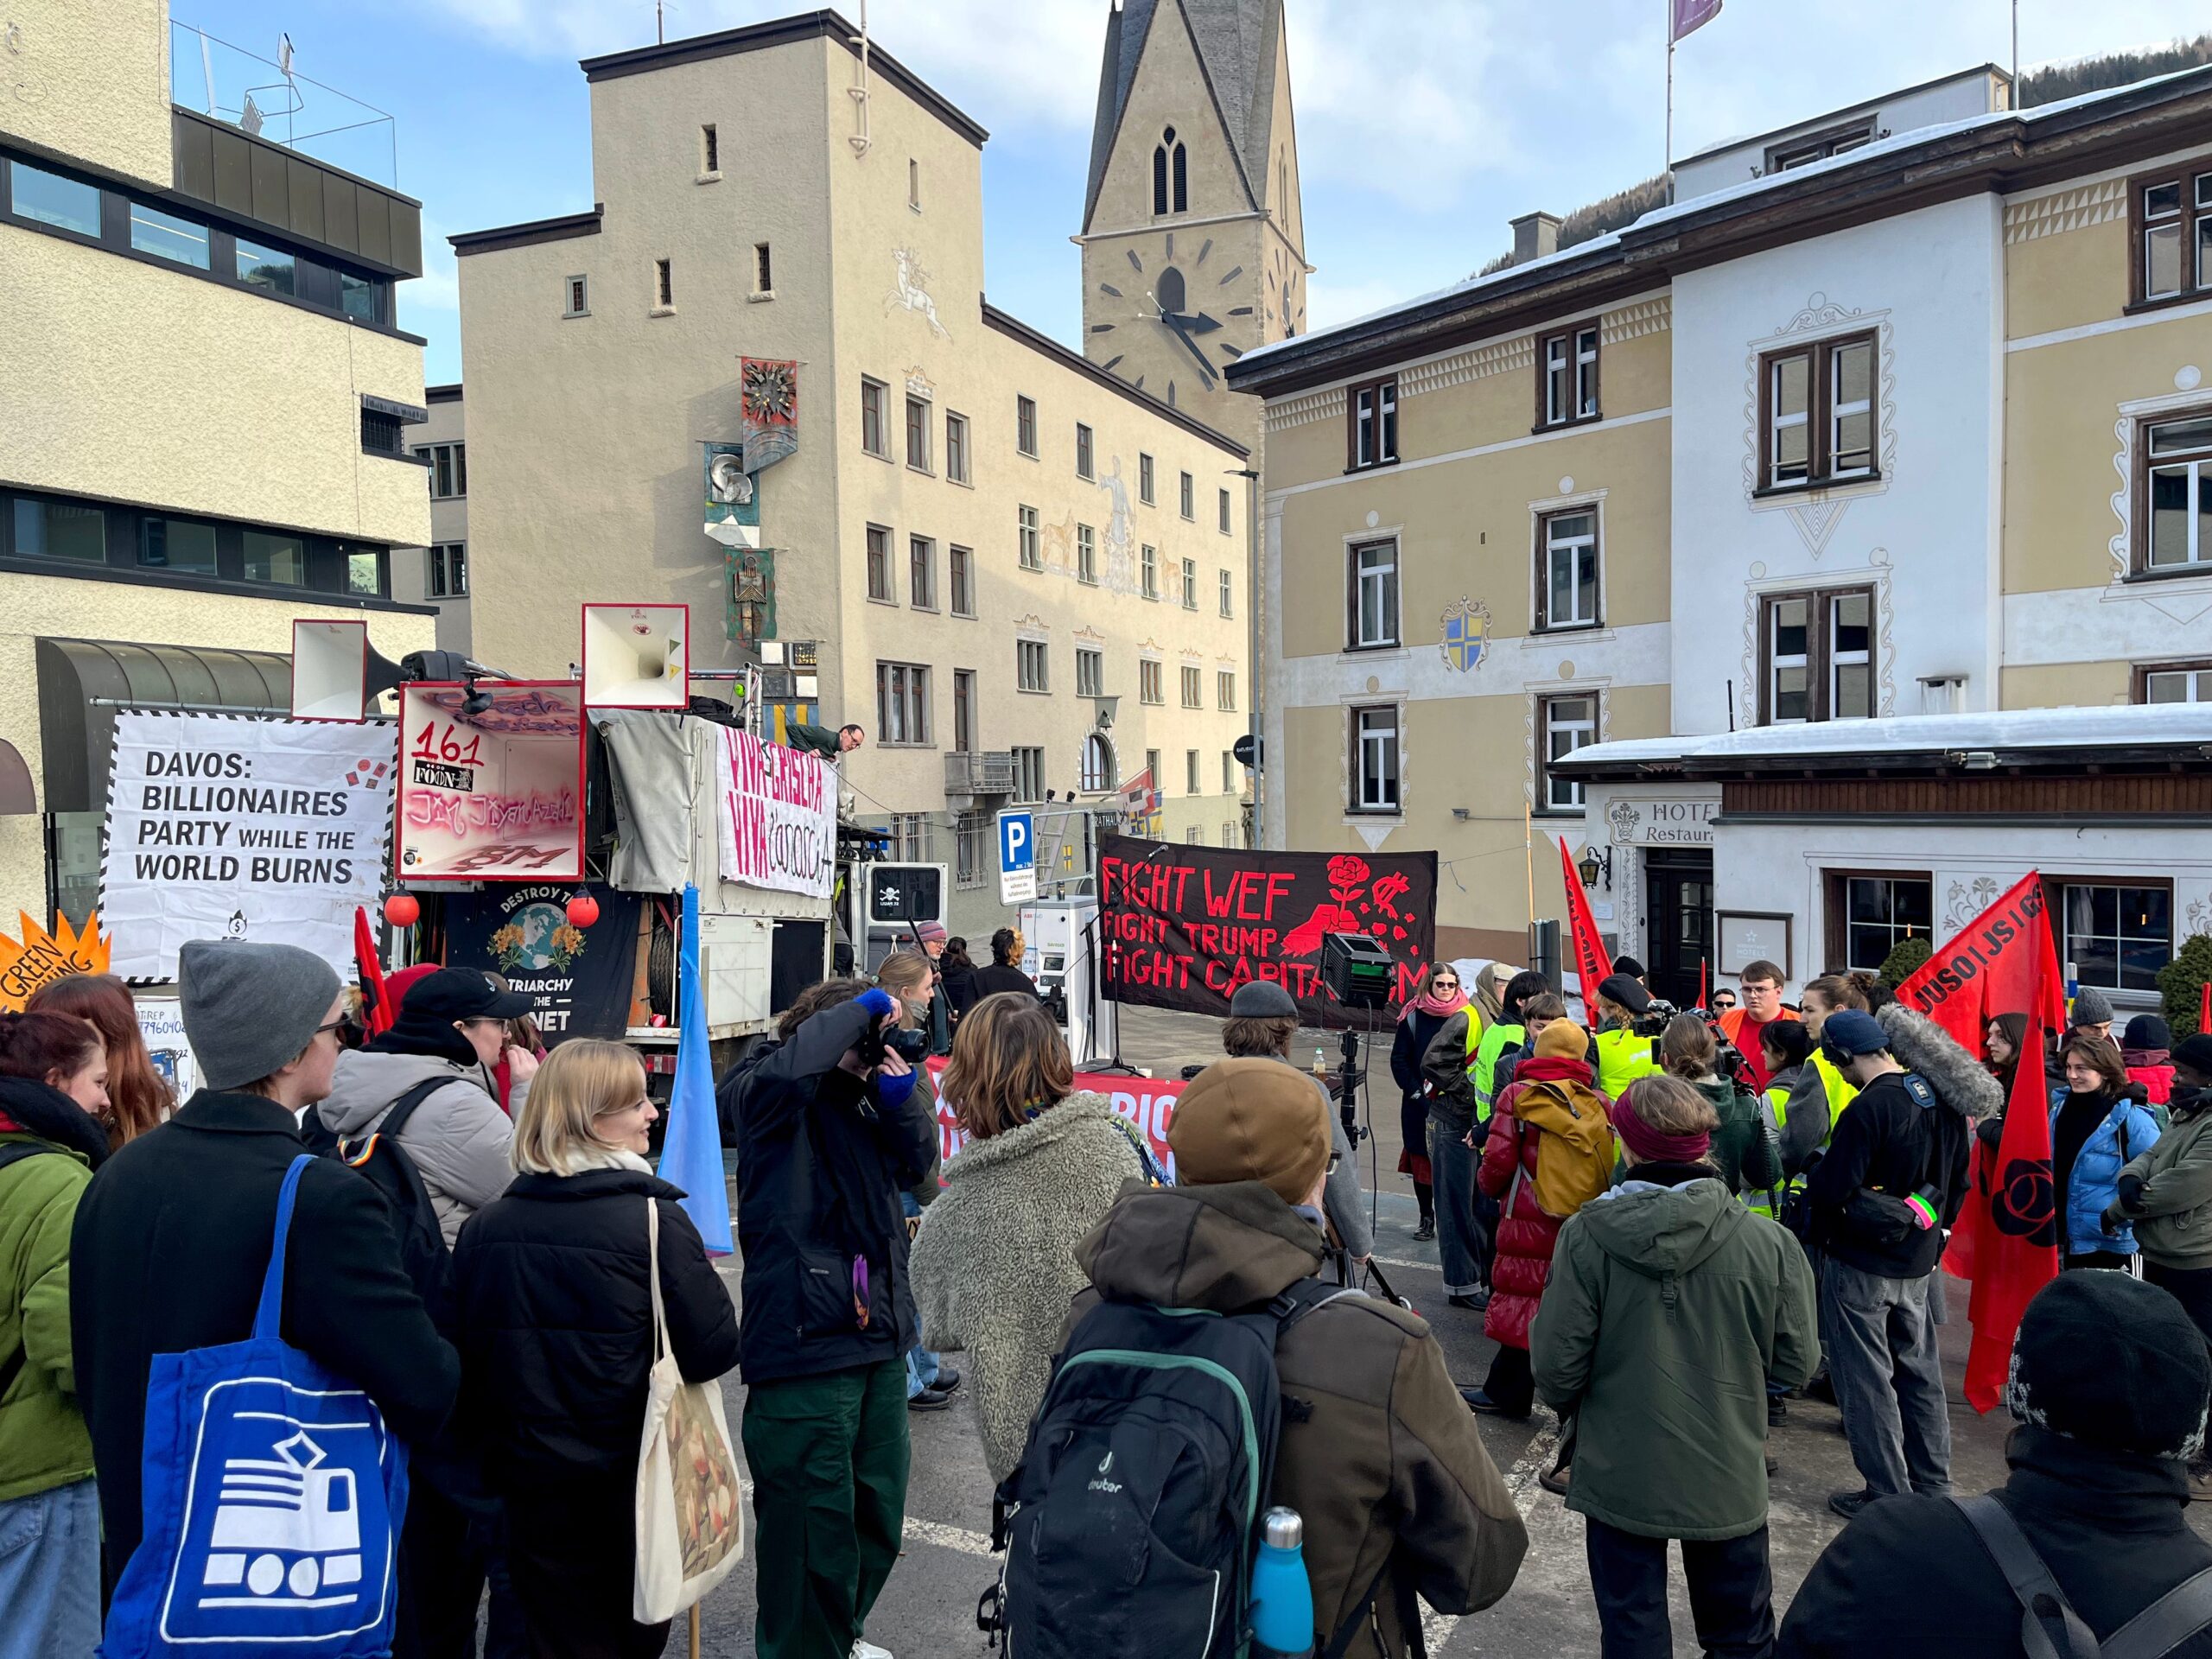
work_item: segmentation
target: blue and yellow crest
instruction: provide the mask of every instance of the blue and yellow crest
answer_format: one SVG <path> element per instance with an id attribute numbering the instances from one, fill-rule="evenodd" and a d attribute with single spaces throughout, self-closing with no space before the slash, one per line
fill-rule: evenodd
<path id="1" fill-rule="evenodd" d="M 1441 648 L 1448 666 L 1458 672 L 1471 671 L 1480 661 L 1486 645 L 1491 616 L 1486 604 L 1465 597 L 1443 613 Z"/>

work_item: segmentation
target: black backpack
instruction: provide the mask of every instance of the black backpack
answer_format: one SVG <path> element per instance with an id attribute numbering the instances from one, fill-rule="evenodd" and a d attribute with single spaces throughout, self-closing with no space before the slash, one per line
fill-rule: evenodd
<path id="1" fill-rule="evenodd" d="M 442 1076 L 420 1082 L 401 1095 L 372 1132 L 348 1142 L 333 1138 L 326 1155 L 337 1158 L 364 1176 L 382 1194 L 391 1209 L 403 1265 L 418 1290 L 435 1324 L 442 1331 L 450 1329 L 454 1304 L 451 1255 L 445 1243 L 435 1207 L 421 1174 L 398 1138 L 404 1126 L 423 1101 L 454 1079 Z"/>
<path id="2" fill-rule="evenodd" d="M 1005 1637 L 1009 1659 L 1083 1659 L 1173 1654 L 1193 1659 L 1233 1659 L 1249 1645 L 1247 1605 L 1257 1530 L 1270 1493 L 1281 1408 L 1274 1355 L 1281 1334 L 1316 1306 L 1354 1292 L 1311 1278 L 1294 1285 L 1261 1308 L 1238 1315 L 1108 1301 L 1087 1313 L 1075 1329 L 1032 1424 L 1021 1462 L 998 1489 L 993 1546 L 1007 1551 L 998 1584 L 983 1596 L 978 1624 Z"/>

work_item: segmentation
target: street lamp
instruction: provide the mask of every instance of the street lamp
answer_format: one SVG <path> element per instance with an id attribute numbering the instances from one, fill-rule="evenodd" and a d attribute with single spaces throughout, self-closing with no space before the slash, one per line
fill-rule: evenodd
<path id="1" fill-rule="evenodd" d="M 1593 845 L 1586 843 L 1581 856 L 1577 861 L 1576 867 L 1586 890 L 1594 890 L 1601 876 L 1608 891 L 1611 887 L 1612 851 L 1609 845 L 1601 854 Z"/>

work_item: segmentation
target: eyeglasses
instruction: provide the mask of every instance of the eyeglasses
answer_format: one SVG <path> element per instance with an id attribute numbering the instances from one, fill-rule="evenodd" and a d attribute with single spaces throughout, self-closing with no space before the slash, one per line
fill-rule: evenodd
<path id="1" fill-rule="evenodd" d="M 339 1033 L 353 1022 L 350 1016 L 341 1016 L 340 1019 L 321 1024 L 315 1027 L 310 1035 L 310 1040 L 322 1034 Z"/>

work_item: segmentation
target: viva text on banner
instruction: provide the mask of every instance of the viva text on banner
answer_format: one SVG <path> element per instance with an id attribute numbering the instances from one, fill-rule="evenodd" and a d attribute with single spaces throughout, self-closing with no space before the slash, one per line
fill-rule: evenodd
<path id="1" fill-rule="evenodd" d="M 721 728 L 718 817 L 721 878 L 758 887 L 825 897 L 831 892 L 836 839 L 836 775 L 820 757 L 761 741 L 749 733 Z"/>
<path id="2" fill-rule="evenodd" d="M 197 938 L 290 943 L 312 951 L 350 980 L 353 974 L 353 911 L 378 901 L 393 787 L 395 738 L 387 726 L 165 713 L 120 713 L 116 721 L 102 886 L 102 923 L 113 936 L 111 970 L 131 978 L 171 979 L 181 944 Z"/>

